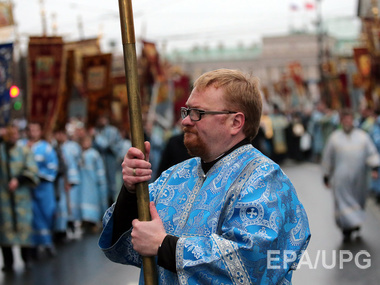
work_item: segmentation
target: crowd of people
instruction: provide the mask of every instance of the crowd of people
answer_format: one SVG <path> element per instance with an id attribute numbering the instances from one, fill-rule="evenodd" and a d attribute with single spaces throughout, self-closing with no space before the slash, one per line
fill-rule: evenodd
<path id="1" fill-rule="evenodd" d="M 332 189 L 332 199 L 334 199 L 334 214 L 336 225 L 342 231 L 343 242 L 350 242 L 359 237 L 359 232 L 365 220 L 366 204 L 368 197 L 372 197 L 380 206 L 380 112 L 368 107 L 355 111 L 350 108 L 343 108 L 339 110 L 331 110 L 322 102 L 318 102 L 312 112 L 282 112 L 274 105 L 272 114 L 263 114 L 261 121 L 262 132 L 256 137 L 254 145 L 269 157 L 280 164 L 287 158 L 297 161 L 308 161 L 320 164 L 322 173 L 322 180 L 327 189 Z"/>
<path id="2" fill-rule="evenodd" d="M 120 179 L 121 163 L 123 155 L 130 146 L 130 141 L 122 137 L 118 129 L 110 124 L 107 116 L 103 116 L 98 119 L 97 126 L 91 129 L 86 129 L 84 123 L 78 120 L 73 120 L 63 129 L 57 129 L 49 137 L 43 136 L 43 131 L 40 124 L 35 122 L 28 122 L 23 129 L 17 123 L 1 129 L 0 144 L 0 242 L 3 258 L 3 271 L 11 273 L 14 269 L 14 259 L 12 247 L 16 245 L 21 246 L 21 255 L 26 269 L 31 268 L 34 261 L 44 257 L 53 257 L 57 254 L 56 245 L 80 238 L 84 232 L 98 233 L 101 228 L 101 222 L 104 212 L 114 201 L 121 184 Z"/>
<path id="3" fill-rule="evenodd" d="M 12 246 L 19 245 L 26 270 L 31 268 L 34 261 L 44 256 L 54 257 L 57 253 L 55 247 L 59 243 L 64 243 L 81 237 L 84 232 L 99 233 L 103 216 L 106 211 L 116 200 L 125 182 L 122 176 L 122 162 L 131 146 L 130 140 L 111 124 L 105 115 L 98 119 L 96 127 L 87 130 L 84 122 L 77 119 L 70 121 L 64 129 L 58 129 L 49 137 L 44 137 L 40 124 L 29 121 L 24 129 L 14 125 L 0 129 L 0 242 L 3 258 L 3 271 L 9 272 L 13 271 L 14 261 Z M 343 129 L 341 114 L 335 110 L 331 110 L 322 102 L 318 102 L 311 110 L 282 110 L 275 104 L 269 104 L 263 110 L 257 128 L 257 134 L 251 144 L 259 151 L 279 165 L 287 159 L 320 163 L 324 168 L 324 182 L 327 187 L 338 188 L 336 181 L 345 178 L 327 176 L 333 172 L 336 155 L 330 138 L 335 131 Z M 149 132 L 152 126 L 146 129 L 146 138 L 154 145 L 156 141 L 160 141 L 160 145 L 155 145 L 155 153 L 151 152 L 152 172 L 149 182 L 153 182 L 167 169 L 173 165 L 192 157 L 184 143 L 185 135 L 181 126 L 177 125 L 166 134 L 166 139 L 153 137 L 157 132 Z M 347 133 L 354 129 L 360 129 L 368 135 L 377 155 L 380 150 L 380 115 L 367 107 L 360 113 L 352 114 L 352 124 Z M 346 238 L 359 229 L 363 221 L 362 212 L 353 217 L 356 223 L 352 224 L 350 219 L 343 221 L 338 211 L 344 211 L 345 203 L 341 203 L 343 208 L 337 208 L 337 223 Z M 373 158 L 371 166 L 374 174 L 367 181 L 376 199 L 380 204 L 380 160 Z M 190 116 L 192 121 L 197 114 L 201 121 L 203 113 L 192 114 L 192 108 L 184 108 L 181 122 Z M 357 191 L 358 208 L 363 212 L 366 193 Z M 368 161 L 365 151 L 370 148 L 364 146 L 362 164 L 355 160 L 359 171 Z M 339 201 L 345 194 L 336 190 L 333 198 Z M 335 138 L 339 146 L 345 138 Z"/>

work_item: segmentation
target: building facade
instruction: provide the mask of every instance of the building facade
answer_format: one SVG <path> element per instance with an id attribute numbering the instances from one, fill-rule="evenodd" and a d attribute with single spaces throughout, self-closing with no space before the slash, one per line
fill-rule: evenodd
<path id="1" fill-rule="evenodd" d="M 283 79 L 289 72 L 289 68 L 296 63 L 301 69 L 300 74 L 305 85 L 312 102 L 318 101 L 321 95 L 320 89 L 318 85 L 321 80 L 321 67 L 320 54 L 322 51 L 324 62 L 333 62 L 337 73 L 340 70 L 355 72 L 355 64 L 353 60 L 353 47 L 361 45 L 359 38 L 339 39 L 325 34 L 321 40 L 320 36 L 314 33 L 295 32 L 288 35 L 278 36 L 264 37 L 261 45 L 245 46 L 238 46 L 233 48 L 229 48 L 221 46 L 215 49 L 205 48 L 195 48 L 189 51 L 177 51 L 170 54 L 166 55 L 166 59 L 173 65 L 177 65 L 186 73 L 190 75 L 192 79 L 196 79 L 198 76 L 207 71 L 220 68 L 229 68 L 238 69 L 253 74 L 259 78 L 262 87 L 268 90 L 271 94 L 275 93 L 275 85 Z"/>

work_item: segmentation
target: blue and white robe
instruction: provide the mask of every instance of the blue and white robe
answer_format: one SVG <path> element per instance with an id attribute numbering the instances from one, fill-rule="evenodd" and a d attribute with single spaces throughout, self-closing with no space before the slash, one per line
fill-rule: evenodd
<path id="1" fill-rule="evenodd" d="M 56 208 L 56 203 L 54 183 L 57 174 L 58 164 L 58 158 L 56 152 L 49 142 L 41 140 L 35 143 L 34 143 L 31 149 L 34 155 L 34 159 L 38 168 L 38 175 L 40 182 L 33 191 L 33 219 L 34 241 L 35 245 L 52 246 L 52 235 L 53 225 Z M 23 145 L 27 145 L 27 140 L 23 140 L 19 142 Z"/>
<path id="2" fill-rule="evenodd" d="M 81 183 L 80 186 L 81 203 L 80 205 L 82 221 L 92 222 L 96 224 L 100 222 L 104 213 L 108 207 L 107 192 L 107 188 L 104 164 L 98 151 L 93 148 L 90 148 L 82 152 L 82 162 L 80 170 Z"/>
<path id="3" fill-rule="evenodd" d="M 293 270 L 297 267 L 298 262 L 310 239 L 310 232 L 307 216 L 303 206 L 298 199 L 293 185 L 277 164 L 266 157 L 250 145 L 246 145 L 237 149 L 217 162 L 205 176 L 199 158 L 192 158 L 168 169 L 150 186 L 150 199 L 154 201 L 167 233 L 179 237 L 176 248 L 176 264 L 177 274 L 158 266 L 159 284 L 290 284 Z M 141 266 L 142 260 L 138 253 L 133 250 L 131 239 L 131 229 L 123 234 L 115 244 L 111 244 L 113 221 L 113 206 L 104 215 L 104 228 L 99 241 L 99 245 L 109 259 L 118 263 Z M 284 253 L 291 253 L 296 257 L 291 263 L 284 262 Z M 143 284 L 143 273 L 141 273 L 139 284 Z"/>
<path id="4" fill-rule="evenodd" d="M 101 129 L 96 129 L 96 133 L 94 137 L 93 143 L 93 147 L 98 151 L 103 159 L 106 171 L 107 185 L 107 193 L 109 201 L 113 201 L 117 198 L 116 179 L 116 172 L 120 170 L 120 166 L 122 159 L 124 155 L 121 151 L 121 147 L 123 140 L 118 129 L 115 126 L 108 125 Z"/>
<path id="5" fill-rule="evenodd" d="M 54 230 L 57 232 L 65 232 L 69 221 L 80 221 L 81 217 L 80 212 L 80 195 L 79 191 L 80 177 L 79 163 L 81 154 L 81 148 L 79 144 L 74 141 L 67 141 L 62 144 L 61 149 L 64 162 L 66 167 L 64 175 L 58 178 L 56 190 L 59 192 L 59 198 L 56 213 Z M 69 192 L 66 194 L 65 185 L 65 179 L 67 183 L 71 185 Z"/>

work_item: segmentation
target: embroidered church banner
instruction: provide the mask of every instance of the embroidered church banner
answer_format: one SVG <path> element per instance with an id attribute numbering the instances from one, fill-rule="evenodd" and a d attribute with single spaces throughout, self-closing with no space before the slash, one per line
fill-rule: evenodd
<path id="1" fill-rule="evenodd" d="M 13 7 L 12 3 L 10 3 L 0 2 L 0 41 L 1 43 L 5 43 L 14 42 L 16 39 L 15 27 L 14 23 L 13 14 Z"/>
<path id="2" fill-rule="evenodd" d="M 111 107 L 112 111 L 112 117 L 113 123 L 119 127 L 119 129 L 129 133 L 130 129 L 128 98 L 125 76 L 113 76 L 112 81 L 112 103 Z"/>
<path id="3" fill-rule="evenodd" d="M 151 104 L 152 93 L 152 89 L 155 84 L 163 82 L 166 78 L 161 63 L 160 56 L 156 48 L 155 43 L 142 40 L 142 45 L 141 55 L 138 60 L 139 70 L 140 92 L 141 99 L 141 103 L 143 108 Z"/>
<path id="4" fill-rule="evenodd" d="M 14 25 L 12 4 L 10 3 L 8 3 L 0 2 L 0 28 L 1 28 Z"/>
<path id="5" fill-rule="evenodd" d="M 64 43 L 64 50 L 67 59 L 65 65 L 66 63 L 65 81 L 63 94 L 60 97 L 58 114 L 55 126 L 56 129 L 64 129 L 69 119 L 69 103 L 72 97 L 76 95 L 77 96 L 84 101 L 85 99 L 82 71 L 82 58 L 85 56 L 100 54 L 100 48 L 98 38 L 90 39 Z M 73 115 L 78 115 L 85 116 L 86 112 L 85 108 L 82 108 L 82 113 Z M 76 109 L 81 107 L 81 105 L 77 103 Z"/>
<path id="6" fill-rule="evenodd" d="M 83 57 L 87 56 L 91 56 L 101 54 L 100 44 L 98 38 L 93 38 L 91 39 L 87 39 L 73 42 L 69 42 L 65 43 L 65 50 L 72 53 L 73 58 L 72 67 L 74 69 L 70 70 L 73 72 L 72 77 L 74 87 L 79 91 L 81 95 L 84 95 L 84 82 L 83 75 L 82 71 Z"/>
<path id="7" fill-rule="evenodd" d="M 103 115 L 110 115 L 111 113 L 112 90 L 111 89 L 111 70 L 112 54 L 98 54 L 100 55 L 88 56 L 83 57 L 83 73 L 85 93 L 87 98 L 87 123 L 88 127 L 92 127 L 96 125 L 97 118 Z"/>
<path id="8" fill-rule="evenodd" d="M 28 48 L 28 77 L 27 116 L 29 121 L 37 122 L 42 124 L 45 133 L 50 133 L 53 129 L 57 118 L 59 107 L 59 97 L 62 96 L 64 88 L 65 62 L 65 55 L 63 49 L 63 42 L 62 37 L 30 37 Z"/>
<path id="9" fill-rule="evenodd" d="M 188 75 L 184 74 L 182 72 L 173 77 L 174 87 L 174 119 L 174 123 L 181 119 L 180 114 L 180 108 L 185 106 L 185 104 L 189 96 L 190 92 L 190 79 Z"/>

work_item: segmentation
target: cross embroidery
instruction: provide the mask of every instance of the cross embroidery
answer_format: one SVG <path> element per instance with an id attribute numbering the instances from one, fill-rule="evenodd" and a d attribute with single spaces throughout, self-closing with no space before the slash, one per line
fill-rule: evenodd
<path id="1" fill-rule="evenodd" d="M 257 211 L 253 210 L 256 208 L 250 208 L 250 212 L 247 212 L 247 213 L 250 217 L 251 219 L 255 218 L 253 216 L 257 217 L 255 216 L 257 216 Z"/>

